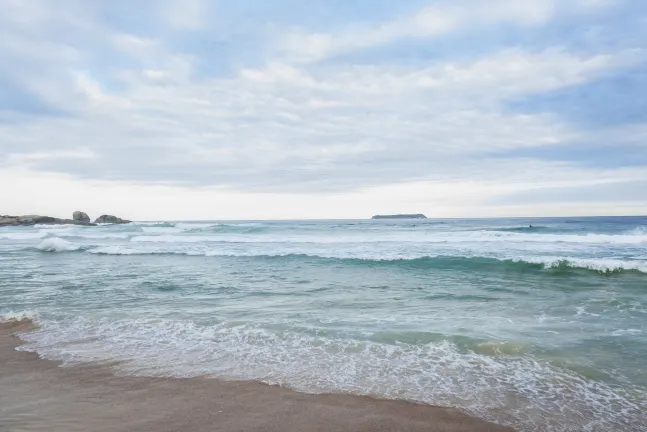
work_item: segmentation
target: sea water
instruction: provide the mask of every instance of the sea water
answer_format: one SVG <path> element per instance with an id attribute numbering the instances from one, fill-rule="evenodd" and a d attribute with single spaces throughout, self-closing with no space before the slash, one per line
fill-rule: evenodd
<path id="1" fill-rule="evenodd" d="M 115 374 L 257 380 L 306 392 L 344 392 L 456 407 L 467 413 L 524 431 L 647 431 L 647 217 L 545 219 L 196 222 L 141 222 L 124 225 L 15 227 L 0 229 L 0 320 L 28 315 L 39 322 L 39 330 L 23 335 L 25 349 L 70 366 L 85 362 L 118 362 Z"/>

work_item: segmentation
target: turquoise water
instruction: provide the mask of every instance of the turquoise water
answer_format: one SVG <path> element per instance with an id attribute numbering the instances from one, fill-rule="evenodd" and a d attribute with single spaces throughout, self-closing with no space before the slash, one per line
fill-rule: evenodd
<path id="1" fill-rule="evenodd" d="M 647 431 L 647 218 L 627 218 L 254 222 L 152 222 L 100 227 L 43 226 L 0 229 L 0 314 L 5 318 L 26 315 L 38 319 L 40 330 L 22 337 L 29 343 L 22 348 L 71 365 L 91 361 L 121 361 L 117 374 L 187 377 L 202 375 L 232 379 L 253 379 L 310 392 L 348 392 L 458 407 L 468 413 L 525 431 Z"/>

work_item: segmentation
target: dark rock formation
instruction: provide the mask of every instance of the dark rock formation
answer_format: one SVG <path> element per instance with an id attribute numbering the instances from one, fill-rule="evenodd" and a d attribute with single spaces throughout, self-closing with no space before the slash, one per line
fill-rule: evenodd
<path id="1" fill-rule="evenodd" d="M 89 226 L 96 225 L 89 222 L 85 222 L 69 219 L 61 219 L 47 216 L 35 215 L 26 215 L 22 216 L 0 216 L 0 227 L 7 226 L 29 226 L 39 224 L 51 225 L 56 224 L 61 224 L 82 225 Z"/>
<path id="2" fill-rule="evenodd" d="M 97 224 L 122 224 L 129 223 L 132 221 L 122 219 L 117 217 L 113 215 L 102 215 L 96 219 L 95 222 Z"/>
<path id="3" fill-rule="evenodd" d="M 396 214 L 394 215 L 376 215 L 371 218 L 373 219 L 426 219 L 427 217 L 423 214 Z"/>
<path id="4" fill-rule="evenodd" d="M 75 211 L 73 214 L 73 220 L 79 222 L 86 223 L 90 223 L 90 218 L 87 214 L 87 213 L 79 211 Z"/>

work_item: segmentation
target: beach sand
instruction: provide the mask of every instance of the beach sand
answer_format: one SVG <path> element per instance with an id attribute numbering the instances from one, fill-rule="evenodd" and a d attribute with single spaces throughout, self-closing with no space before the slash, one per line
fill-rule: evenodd
<path id="1" fill-rule="evenodd" d="M 22 342 L 13 333 L 28 331 L 34 326 L 29 320 L 0 324 L 0 431 L 62 431 L 153 431 L 157 432 L 246 431 L 280 432 L 299 431 L 436 431 L 440 432 L 469 431 L 512 431 L 506 428 L 472 418 L 452 409 L 349 395 L 307 395 L 276 386 L 270 386 L 255 382 L 235 382 L 202 378 L 187 379 L 128 377 L 116 376 L 109 366 L 82 366 L 61 368 L 57 362 L 40 359 L 37 354 L 18 351 L 14 349 Z"/>

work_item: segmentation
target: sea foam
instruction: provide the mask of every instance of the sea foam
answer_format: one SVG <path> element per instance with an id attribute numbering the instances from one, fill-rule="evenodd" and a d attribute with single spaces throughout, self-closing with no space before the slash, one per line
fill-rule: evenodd
<path id="1" fill-rule="evenodd" d="M 75 251 L 80 249 L 80 246 L 74 244 L 61 238 L 55 237 L 44 239 L 37 247 L 37 248 L 43 251 L 50 252 L 58 252 Z"/>
<path id="2" fill-rule="evenodd" d="M 90 249 L 89 253 L 111 255 L 174 255 L 220 257 L 240 257 L 266 259 L 307 259 L 338 260 L 349 265 L 357 263 L 384 265 L 397 265 L 436 268 L 441 268 L 445 265 L 468 267 L 482 265 L 505 265 L 511 263 L 519 265 L 536 265 L 548 269 L 582 269 L 605 273 L 632 271 L 647 273 L 647 259 L 588 258 L 568 256 L 540 256 L 507 254 L 498 256 L 491 252 L 483 252 L 479 253 L 430 255 L 424 252 L 416 253 L 369 252 L 361 250 L 357 251 L 345 250 L 300 253 L 289 250 L 227 250 L 223 248 L 217 249 L 207 246 L 192 245 L 188 246 L 166 246 L 140 247 L 134 245 L 129 247 L 121 246 L 109 246 Z"/>
<path id="3" fill-rule="evenodd" d="M 206 375 L 245 380 L 258 380 L 312 393 L 345 391 L 351 393 L 449 406 L 461 405 L 471 414 L 511 426 L 521 431 L 536 430 L 538 418 L 542 427 L 552 431 L 595 430 L 624 430 L 642 420 L 642 410 L 633 399 L 647 397 L 637 389 L 625 389 L 585 379 L 576 372 L 525 356 L 505 354 L 499 349 L 483 349 L 492 343 L 484 342 L 472 348 L 461 347 L 446 339 L 424 344 L 386 343 L 322 335 L 310 335 L 288 329 L 272 329 L 259 325 L 224 322 L 206 326 L 187 321 L 156 319 L 127 320 L 71 318 L 63 321 L 43 323 L 37 331 L 21 336 L 29 343 L 20 350 L 35 351 L 45 358 L 63 361 L 67 365 L 98 361 L 115 361 L 123 373 L 142 376 L 192 377 Z M 555 406 L 569 406 L 569 415 L 555 417 Z M 501 417 L 501 406 L 507 406 L 506 417 Z"/>
<path id="4" fill-rule="evenodd" d="M 9 240 L 27 240 L 38 239 L 46 237 L 47 235 L 46 233 L 38 232 L 0 232 L 0 239 Z"/>
<path id="5" fill-rule="evenodd" d="M 0 323 L 7 322 L 15 321 L 30 320 L 37 323 L 39 316 L 36 311 L 7 311 L 5 312 L 0 312 Z"/>

